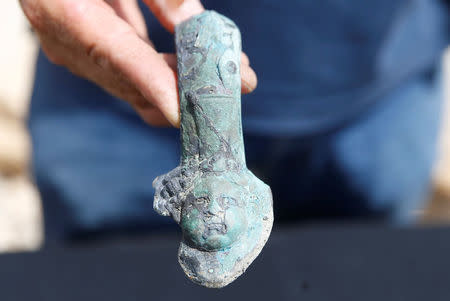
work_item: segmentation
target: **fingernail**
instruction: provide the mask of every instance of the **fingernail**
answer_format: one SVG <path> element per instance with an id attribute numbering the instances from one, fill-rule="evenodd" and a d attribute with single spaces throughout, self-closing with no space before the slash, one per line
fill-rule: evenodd
<path id="1" fill-rule="evenodd" d="M 177 128 L 181 127 L 180 126 L 180 115 L 178 111 L 176 114 L 169 114 L 166 117 L 171 125 Z"/>

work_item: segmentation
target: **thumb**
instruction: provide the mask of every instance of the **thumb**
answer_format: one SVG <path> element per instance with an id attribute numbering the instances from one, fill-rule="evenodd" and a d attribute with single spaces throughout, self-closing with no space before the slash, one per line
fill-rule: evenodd
<path id="1" fill-rule="evenodd" d="M 196 15 L 204 11 L 204 8 L 199 0 L 143 0 L 158 20 L 168 31 L 173 32 L 176 25 L 186 20 L 194 15 Z"/>

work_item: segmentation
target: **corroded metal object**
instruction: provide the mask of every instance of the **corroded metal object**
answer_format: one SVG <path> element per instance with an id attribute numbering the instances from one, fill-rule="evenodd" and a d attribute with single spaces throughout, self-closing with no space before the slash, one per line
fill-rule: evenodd
<path id="1" fill-rule="evenodd" d="M 269 237 L 273 221 L 272 197 L 270 188 L 250 172 L 246 167 L 241 120 L 241 85 L 240 70 L 241 42 L 239 30 L 232 21 L 213 11 L 207 11 L 176 26 L 175 35 L 177 52 L 179 88 L 181 115 L 181 139 L 182 145 L 180 166 L 166 174 L 156 178 L 153 185 L 156 189 L 154 207 L 159 214 L 172 217 L 182 228 L 183 238 L 179 250 L 179 262 L 190 279 L 199 284 L 209 287 L 223 287 L 241 275 L 260 252 Z"/>

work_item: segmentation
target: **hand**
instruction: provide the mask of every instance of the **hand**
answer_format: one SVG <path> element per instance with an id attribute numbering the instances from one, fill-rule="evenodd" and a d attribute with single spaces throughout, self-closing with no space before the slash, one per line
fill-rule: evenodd
<path id="1" fill-rule="evenodd" d="M 136 0 L 20 0 L 21 6 L 39 38 L 43 50 L 51 62 L 65 67 L 75 74 L 92 81 L 110 93 L 130 103 L 144 120 L 152 125 L 172 125 L 178 127 L 180 121 L 176 77 L 176 58 L 174 54 L 158 53 L 148 38 L 145 22 Z M 168 31 L 173 32 L 175 25 L 204 10 L 199 0 L 145 0 L 147 4 L 155 16 Z M 248 58 L 243 54 L 241 70 L 242 78 L 242 93 L 248 93 L 255 89 L 257 82 L 256 75 L 249 66 Z"/>

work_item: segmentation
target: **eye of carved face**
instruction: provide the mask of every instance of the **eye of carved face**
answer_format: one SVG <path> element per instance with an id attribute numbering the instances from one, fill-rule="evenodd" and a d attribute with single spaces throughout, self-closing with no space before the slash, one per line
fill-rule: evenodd
<path id="1" fill-rule="evenodd" d="M 226 69 L 229 73 L 234 74 L 237 72 L 237 68 L 236 64 L 232 61 L 231 60 L 226 63 Z"/>
<path id="2" fill-rule="evenodd" d="M 182 211 L 181 220 L 181 224 L 186 241 L 196 248 L 211 251 L 225 249 L 235 242 L 245 230 L 247 225 L 243 203 L 232 196 L 223 193 L 214 195 L 206 194 L 195 197 L 191 194 L 187 199 Z"/>

